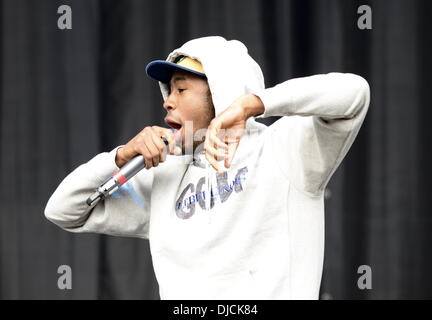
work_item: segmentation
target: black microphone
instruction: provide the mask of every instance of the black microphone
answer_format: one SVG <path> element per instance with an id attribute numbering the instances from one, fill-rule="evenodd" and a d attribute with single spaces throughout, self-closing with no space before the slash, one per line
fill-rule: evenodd
<path id="1" fill-rule="evenodd" d="M 89 207 L 96 202 L 97 203 L 102 200 L 114 193 L 116 191 L 125 183 L 134 176 L 145 167 L 145 158 L 141 155 L 137 155 L 128 162 L 120 169 L 113 173 L 113 175 L 106 181 L 88 198 L 86 202 Z M 161 137 L 164 142 L 167 147 L 169 143 L 165 137 Z"/>

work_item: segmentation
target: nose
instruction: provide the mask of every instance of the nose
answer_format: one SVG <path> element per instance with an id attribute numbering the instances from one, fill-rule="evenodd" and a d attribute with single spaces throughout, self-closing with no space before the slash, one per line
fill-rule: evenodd
<path id="1" fill-rule="evenodd" d="M 168 111 L 173 110 L 176 108 L 175 102 L 173 96 L 171 92 L 163 104 L 164 109 Z"/>

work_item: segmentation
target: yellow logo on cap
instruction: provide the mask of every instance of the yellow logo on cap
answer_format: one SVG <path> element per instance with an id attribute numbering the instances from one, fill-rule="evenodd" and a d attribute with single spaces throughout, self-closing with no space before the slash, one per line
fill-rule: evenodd
<path id="1" fill-rule="evenodd" d="M 199 61 L 186 56 L 182 56 L 178 58 L 178 59 L 175 63 L 179 65 L 180 66 L 205 74 L 205 72 L 203 68 L 201 63 Z"/>

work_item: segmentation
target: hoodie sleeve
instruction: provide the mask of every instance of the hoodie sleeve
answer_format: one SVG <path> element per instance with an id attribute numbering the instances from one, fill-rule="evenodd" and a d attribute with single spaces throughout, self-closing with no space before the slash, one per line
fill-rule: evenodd
<path id="1" fill-rule="evenodd" d="M 285 175 L 296 188 L 308 195 L 315 196 L 323 192 L 330 178 L 339 165 L 351 146 L 362 124 L 368 109 L 370 98 L 370 90 L 367 81 L 361 77 L 353 74 L 331 73 L 288 80 L 274 87 L 253 93 L 261 98 L 265 108 L 265 112 L 256 118 L 263 118 L 271 116 L 283 116 L 270 126 L 268 131 L 276 161 Z"/>
<path id="2" fill-rule="evenodd" d="M 63 180 L 49 199 L 45 209 L 46 218 L 65 230 L 72 232 L 92 232 L 112 235 L 140 237 L 148 239 L 148 233 L 150 205 L 150 197 L 153 175 L 151 170 L 142 170 L 108 198 L 91 207 L 86 204 L 86 200 L 118 168 L 115 163 L 115 157 L 118 147 L 111 151 L 99 154 L 88 162 L 80 166 L 73 171 Z"/>

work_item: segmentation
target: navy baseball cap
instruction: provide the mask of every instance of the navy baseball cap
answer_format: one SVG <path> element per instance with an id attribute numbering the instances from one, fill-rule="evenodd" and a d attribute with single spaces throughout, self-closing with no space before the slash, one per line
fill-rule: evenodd
<path id="1" fill-rule="evenodd" d="M 156 60 L 149 63 L 146 67 L 146 74 L 150 77 L 160 82 L 168 84 L 171 78 L 173 73 L 177 70 L 184 70 L 198 75 L 202 77 L 206 77 L 204 70 L 201 63 L 197 60 L 186 56 L 180 56 L 173 62 L 162 60 Z"/>

